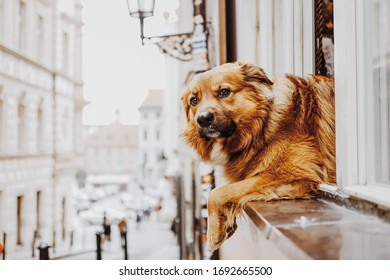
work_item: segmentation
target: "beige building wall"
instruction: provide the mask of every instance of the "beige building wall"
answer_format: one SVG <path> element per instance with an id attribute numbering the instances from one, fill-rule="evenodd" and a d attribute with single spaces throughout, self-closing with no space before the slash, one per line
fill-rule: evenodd
<path id="1" fill-rule="evenodd" d="M 138 145 L 137 141 L 138 135 L 138 126 L 120 124 L 119 121 L 105 126 L 92 126 L 87 128 L 88 132 L 87 133 L 85 147 L 86 151 L 85 155 L 86 169 L 86 173 L 93 175 L 107 175 L 120 174 L 125 175 L 130 181 L 137 181 L 138 163 Z"/>
<path id="2" fill-rule="evenodd" d="M 78 167 L 74 147 L 82 141 L 82 133 L 75 134 L 75 128 L 81 121 L 80 113 L 83 105 L 82 97 L 81 56 L 81 5 L 79 0 L 64 1 L 48 0 L 0 0 L 0 210 L 0 234 L 7 232 L 7 251 L 11 253 L 20 248 L 31 248 L 34 231 L 38 230 L 43 240 L 50 244 L 58 245 L 65 242 L 65 237 L 71 227 L 70 191 L 75 185 L 74 175 Z M 61 30 L 69 31 L 66 42 L 60 42 Z M 62 69 L 57 60 L 69 61 L 68 70 Z"/>
<path id="3" fill-rule="evenodd" d="M 146 188 L 157 188 L 157 182 L 162 176 L 165 162 L 162 160 L 163 150 L 163 134 L 165 123 L 163 122 L 162 109 L 164 94 L 164 90 L 149 90 L 149 93 L 145 100 L 139 109 L 140 115 L 140 119 L 138 133 L 138 150 L 139 174 L 138 172 L 139 183 Z"/>

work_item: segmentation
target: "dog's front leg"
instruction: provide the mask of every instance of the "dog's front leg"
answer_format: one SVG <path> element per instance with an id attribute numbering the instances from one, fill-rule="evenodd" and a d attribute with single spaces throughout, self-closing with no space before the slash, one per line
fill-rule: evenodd
<path id="1" fill-rule="evenodd" d="M 207 234 L 209 247 L 211 251 L 218 249 L 224 241 L 232 235 L 237 228 L 236 221 L 236 216 L 242 213 L 243 208 L 247 202 L 255 200 L 262 200 L 266 201 L 275 199 L 304 197 L 308 198 L 305 188 L 301 188 L 302 185 L 310 187 L 312 183 L 305 180 L 294 181 L 294 183 L 288 184 L 288 178 L 279 177 L 265 172 L 260 175 L 214 189 L 210 194 L 208 201 L 208 229 Z"/>
<path id="2" fill-rule="evenodd" d="M 236 216 L 241 213 L 246 202 L 253 199 L 267 199 L 265 190 L 267 187 L 271 190 L 272 186 L 276 186 L 278 182 L 274 182 L 269 174 L 264 174 L 250 178 L 234 183 L 216 188 L 211 192 L 208 201 L 208 227 L 207 236 L 209 247 L 211 251 L 218 249 L 223 242 L 233 234 L 237 227 L 236 222 Z"/>

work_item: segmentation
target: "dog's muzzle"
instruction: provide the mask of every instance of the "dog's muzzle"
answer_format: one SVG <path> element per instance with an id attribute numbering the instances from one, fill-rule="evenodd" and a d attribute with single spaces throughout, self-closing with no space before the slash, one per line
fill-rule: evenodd
<path id="1" fill-rule="evenodd" d="M 214 114 L 212 112 L 208 111 L 204 111 L 198 114 L 197 121 L 199 125 L 203 128 L 210 126 L 214 121 Z"/>
<path id="2" fill-rule="evenodd" d="M 199 126 L 198 132 L 200 137 L 206 139 L 216 138 L 221 137 L 229 137 L 235 132 L 236 128 L 236 124 L 232 121 L 225 117 L 221 118 L 221 117 L 218 118 L 215 114 L 209 111 L 203 111 L 205 112 L 200 112 L 196 119 Z"/>

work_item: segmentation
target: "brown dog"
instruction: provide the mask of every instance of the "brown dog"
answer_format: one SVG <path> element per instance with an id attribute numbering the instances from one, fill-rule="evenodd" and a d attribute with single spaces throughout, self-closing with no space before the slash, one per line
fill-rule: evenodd
<path id="1" fill-rule="evenodd" d="M 335 141 L 334 84 L 333 79 L 321 76 L 312 76 L 306 79 L 290 75 L 277 76 L 271 81 L 261 69 L 254 65 L 241 63 L 228 63 L 196 76 L 188 86 L 183 96 L 183 101 L 188 123 L 183 135 L 188 143 L 200 156 L 202 160 L 222 168 L 224 176 L 228 184 L 213 190 L 209 196 L 208 205 L 209 218 L 208 223 L 208 239 L 209 247 L 213 251 L 232 235 L 237 227 L 235 219 L 248 201 L 303 198 L 310 198 L 314 196 L 320 183 L 335 184 Z"/>

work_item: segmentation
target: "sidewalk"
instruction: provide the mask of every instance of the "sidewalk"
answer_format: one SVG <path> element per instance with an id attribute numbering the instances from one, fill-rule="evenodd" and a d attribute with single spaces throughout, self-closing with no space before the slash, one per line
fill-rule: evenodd
<path id="1" fill-rule="evenodd" d="M 134 227 L 130 228 L 128 235 L 128 259 L 133 260 L 179 260 L 179 248 L 177 245 L 177 239 L 170 230 L 170 224 L 166 223 L 162 223 L 155 221 L 144 221 L 138 230 Z M 119 233 L 113 231 L 113 237 L 111 244 L 105 244 L 103 248 L 102 257 L 103 260 L 124 260 L 124 253 L 120 246 L 120 240 L 114 236 L 119 236 Z M 92 260 L 96 259 L 96 252 L 88 252 L 88 253 L 61 258 L 61 259 L 74 260 Z"/>
<path id="2" fill-rule="evenodd" d="M 179 260 L 179 248 L 177 244 L 177 239 L 171 231 L 169 223 L 162 223 L 152 219 L 142 222 L 138 230 L 135 225 L 131 223 L 128 234 L 128 259 L 135 260 Z M 75 233 L 75 243 L 73 247 L 66 246 L 56 248 L 55 253 L 50 249 L 50 258 L 64 260 L 96 260 L 96 241 L 94 232 L 91 229 L 89 232 L 79 233 Z M 121 247 L 121 242 L 118 228 L 114 225 L 112 228 L 112 240 L 103 245 L 102 260 L 124 260 L 124 251 Z M 8 260 L 26 260 L 39 259 L 38 251 L 33 259 L 31 255 L 31 250 L 24 250 L 11 253 L 6 255 Z"/>

